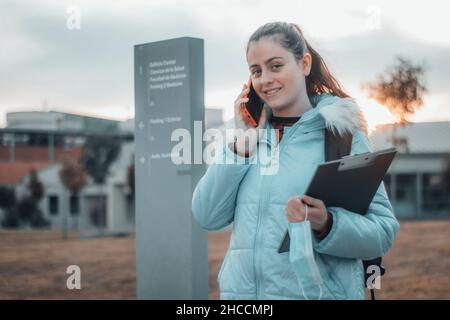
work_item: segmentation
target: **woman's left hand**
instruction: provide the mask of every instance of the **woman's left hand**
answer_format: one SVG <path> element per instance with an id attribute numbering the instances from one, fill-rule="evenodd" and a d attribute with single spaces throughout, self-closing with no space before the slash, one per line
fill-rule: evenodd
<path id="1" fill-rule="evenodd" d="M 287 218 L 290 222 L 297 222 L 304 221 L 306 216 L 306 209 L 305 204 L 308 205 L 308 215 L 307 219 L 311 222 L 312 229 L 319 232 L 323 230 L 327 224 L 328 216 L 327 210 L 325 204 L 320 199 L 316 199 L 312 197 L 305 195 L 294 197 L 288 200 L 287 206 L 285 211 Z"/>

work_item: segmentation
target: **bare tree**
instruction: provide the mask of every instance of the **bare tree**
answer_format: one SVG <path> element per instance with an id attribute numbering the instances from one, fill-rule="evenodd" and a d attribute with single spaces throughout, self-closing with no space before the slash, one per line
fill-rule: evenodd
<path id="1" fill-rule="evenodd" d="M 76 161 L 65 158 L 62 163 L 62 166 L 59 172 L 60 179 L 65 188 L 65 189 L 69 191 L 69 197 L 64 197 L 66 202 L 66 204 L 71 202 L 67 200 L 73 197 L 77 197 L 79 193 L 84 187 L 86 184 L 86 173 L 83 167 L 78 163 Z M 67 239 L 67 218 L 70 205 L 66 205 L 63 214 L 63 239 Z M 78 227 L 79 212 L 77 215 L 77 229 Z"/>
<path id="2" fill-rule="evenodd" d="M 89 138 L 86 142 L 83 148 L 83 152 L 80 161 L 88 174 L 98 186 L 102 189 L 106 181 L 111 165 L 117 158 L 120 152 L 121 142 L 119 138 L 117 137 L 102 135 L 97 135 Z M 101 232 L 106 226 L 106 202 L 104 196 L 100 196 L 96 204 L 96 209 L 92 212 L 91 217 L 94 223 L 98 225 Z"/>
<path id="3" fill-rule="evenodd" d="M 423 96 L 427 93 L 427 89 L 424 84 L 424 76 L 425 70 L 424 66 L 420 64 L 416 65 L 405 58 L 401 57 L 397 57 L 396 62 L 393 66 L 386 70 L 384 74 L 378 75 L 377 79 L 370 83 L 364 84 L 362 88 L 369 92 L 369 98 L 375 99 L 380 104 L 386 106 L 389 110 L 396 118 L 396 123 L 403 125 L 408 123 L 408 118 L 423 106 Z M 392 134 L 392 141 L 395 146 L 404 141 L 397 141 L 396 132 L 396 126 L 394 123 Z"/>
<path id="4" fill-rule="evenodd" d="M 38 204 L 42 198 L 45 192 L 43 184 L 40 182 L 39 178 L 35 169 L 31 169 L 30 172 L 29 181 L 27 185 L 30 198 L 32 199 Z"/>

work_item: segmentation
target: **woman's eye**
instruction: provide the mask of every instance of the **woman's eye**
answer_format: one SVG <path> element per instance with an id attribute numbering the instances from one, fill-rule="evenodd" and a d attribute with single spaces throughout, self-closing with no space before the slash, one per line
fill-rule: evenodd
<path id="1" fill-rule="evenodd" d="M 277 65 L 273 65 L 272 68 L 276 69 L 275 70 L 279 69 L 282 65 L 276 64 Z"/>
<path id="2" fill-rule="evenodd" d="M 255 76 L 259 74 L 261 72 L 258 70 L 254 70 L 253 72 L 252 70 L 252 75 Z"/>

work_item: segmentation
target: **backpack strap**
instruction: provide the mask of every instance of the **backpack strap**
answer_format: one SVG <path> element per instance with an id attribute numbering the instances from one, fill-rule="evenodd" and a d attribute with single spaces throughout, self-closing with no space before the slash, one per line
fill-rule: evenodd
<path id="1" fill-rule="evenodd" d="M 346 133 L 341 136 L 332 132 L 331 130 L 325 129 L 325 161 L 331 161 L 339 159 L 350 154 L 351 150 L 352 138 L 353 137 L 351 133 Z"/>
<path id="2" fill-rule="evenodd" d="M 333 133 L 330 129 L 325 129 L 325 151 L 325 161 L 331 161 L 339 159 L 350 154 L 351 152 L 352 139 L 353 137 L 351 133 L 346 133 L 341 136 L 341 135 Z M 364 279 L 364 286 L 367 287 L 367 281 L 370 275 L 367 271 L 369 266 L 374 265 L 378 266 L 381 276 L 385 274 L 385 269 L 382 265 L 382 257 L 377 258 L 363 261 Z M 371 299 L 375 301 L 374 289 L 370 289 L 371 293 Z"/>

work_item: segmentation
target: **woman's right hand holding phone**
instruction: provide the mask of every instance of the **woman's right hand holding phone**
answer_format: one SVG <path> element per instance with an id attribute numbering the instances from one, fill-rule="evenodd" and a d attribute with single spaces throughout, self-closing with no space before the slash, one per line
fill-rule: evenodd
<path id="1" fill-rule="evenodd" d="M 251 124 L 246 116 L 243 112 L 243 108 L 245 108 L 245 103 L 249 102 L 248 96 L 250 89 L 250 81 L 248 84 L 244 84 L 242 91 L 235 101 L 234 106 L 234 114 L 236 133 L 236 138 L 233 146 L 232 147 L 234 152 L 242 156 L 252 156 L 258 142 L 261 137 L 263 132 L 263 131 L 259 129 L 263 129 L 267 116 L 266 111 L 266 107 L 263 108 L 258 124 L 256 128 Z"/>

